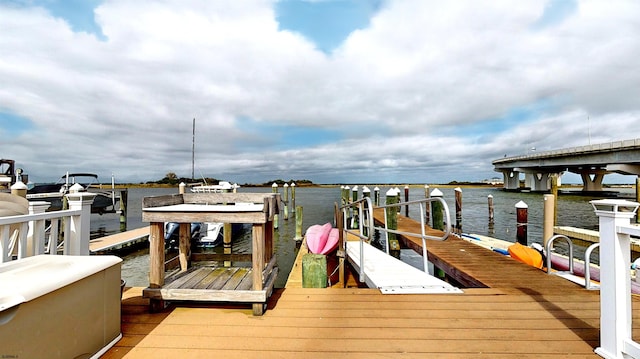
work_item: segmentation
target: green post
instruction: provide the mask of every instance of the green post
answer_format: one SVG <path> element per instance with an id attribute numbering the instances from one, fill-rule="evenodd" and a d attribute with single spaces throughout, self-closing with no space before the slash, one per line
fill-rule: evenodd
<path id="1" fill-rule="evenodd" d="M 274 216 L 274 218 L 273 225 L 274 229 L 278 229 L 279 225 L 279 215 L 277 212 Z M 274 182 L 272 185 L 272 192 L 274 193 L 278 193 L 278 187 L 277 183 Z"/>
<path id="2" fill-rule="evenodd" d="M 302 262 L 302 288 L 327 288 L 327 263 L 325 255 L 308 253 L 308 254 L 303 255 Z"/>
<path id="3" fill-rule="evenodd" d="M 397 230 L 397 220 L 398 206 L 388 207 L 386 213 L 386 221 L 387 229 Z M 400 256 L 400 246 L 399 242 L 395 233 L 391 233 L 387 232 L 389 249 L 389 254 L 397 258 L 401 257 Z M 392 205 L 398 203 L 398 198 L 399 192 L 394 189 L 390 189 L 386 194 L 386 205 Z"/>
<path id="4" fill-rule="evenodd" d="M 432 201 L 432 206 L 433 228 L 439 230 L 444 230 L 443 206 L 443 204 L 439 201 Z M 435 197 L 442 198 L 444 194 L 436 188 L 431 192 L 431 197 Z"/>
<path id="5" fill-rule="evenodd" d="M 341 186 L 341 206 L 342 206 L 346 205 L 348 200 L 347 199 L 348 197 L 347 186 Z"/>

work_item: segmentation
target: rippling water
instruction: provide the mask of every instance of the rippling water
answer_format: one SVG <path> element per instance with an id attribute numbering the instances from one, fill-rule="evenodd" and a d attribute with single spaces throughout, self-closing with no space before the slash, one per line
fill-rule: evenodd
<path id="1" fill-rule="evenodd" d="M 463 192 L 462 227 L 464 233 L 476 233 L 514 242 L 516 238 L 516 203 L 523 200 L 528 206 L 528 242 L 542 242 L 543 195 L 531 193 L 513 193 L 491 188 L 464 188 Z M 340 187 L 309 188 L 299 187 L 296 191 L 296 205 L 303 207 L 303 230 L 314 224 L 320 224 L 333 221 L 333 204 L 340 201 Z M 593 198 L 574 195 L 561 195 L 558 202 L 558 225 L 592 229 L 597 230 L 598 220 L 589 202 Z M 276 284 L 277 288 L 284 286 L 297 252 L 295 238 L 295 218 L 290 213 L 290 219 L 286 221 L 280 216 L 279 228 L 274 237 L 280 274 Z M 132 252 L 123 254 L 123 277 L 131 286 L 147 286 L 149 266 L 148 247 Z M 143 197 L 178 193 L 177 189 L 155 188 L 130 188 L 129 193 L 127 220 L 127 230 L 149 225 L 141 221 L 141 206 Z M 92 214 L 92 236 L 110 234 L 119 231 L 118 214 L 106 214 L 101 216 Z M 234 239 L 234 250 L 246 252 L 250 251 L 250 230 L 246 230 L 240 238 Z M 441 188 L 451 212 L 451 220 L 455 222 L 454 188 Z M 425 198 L 423 188 L 411 187 L 409 200 Z M 494 211 L 494 225 L 489 225 L 488 196 L 493 195 Z M 240 192 L 271 192 L 271 188 L 240 188 Z M 635 192 L 631 189 L 620 189 L 621 196 L 633 196 Z M 417 208 L 409 210 L 411 218 L 419 216 Z M 382 202 L 384 195 L 389 188 L 380 187 Z"/>

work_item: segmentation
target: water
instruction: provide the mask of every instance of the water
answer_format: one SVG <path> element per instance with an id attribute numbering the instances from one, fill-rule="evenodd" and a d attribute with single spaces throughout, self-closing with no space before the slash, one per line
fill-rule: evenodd
<path id="1" fill-rule="evenodd" d="M 493 188 L 464 188 L 462 198 L 463 205 L 462 218 L 462 232 L 485 235 L 513 242 L 516 240 L 516 203 L 523 200 L 528 206 L 528 243 L 542 243 L 543 195 L 531 193 L 512 193 Z M 303 207 L 303 230 L 314 224 L 333 222 L 333 213 L 334 203 L 340 201 L 340 187 L 296 187 L 296 205 Z M 558 225 L 576 227 L 597 230 L 598 220 L 589 202 L 592 198 L 581 196 L 561 195 L 558 202 Z M 279 228 L 274 235 L 277 259 L 280 273 L 275 287 L 284 287 L 297 252 L 295 240 L 295 218 L 292 213 L 286 222 L 280 214 Z M 122 276 L 130 286 L 147 286 L 149 266 L 148 247 L 123 254 Z M 127 229 L 134 229 L 149 225 L 141 220 L 142 197 L 177 193 L 177 188 L 130 188 L 128 197 Z M 116 233 L 119 229 L 118 214 L 105 214 L 101 216 L 93 214 L 91 219 L 92 236 Z M 250 251 L 251 233 L 249 229 L 234 241 L 234 250 L 245 253 Z M 454 188 L 440 188 L 449 207 L 452 223 L 455 223 Z M 488 195 L 493 195 L 494 211 L 494 223 L 490 226 L 488 218 Z M 416 200 L 424 198 L 423 188 L 411 187 L 409 200 Z M 271 188 L 240 188 L 240 192 L 256 192 L 265 193 L 272 192 Z M 631 196 L 635 193 L 633 189 L 620 189 L 621 195 Z M 411 208 L 409 214 L 413 219 L 419 216 L 418 208 Z M 389 188 L 381 188 L 381 201 L 384 202 L 384 195 Z M 401 193 L 402 200 L 405 193 Z"/>

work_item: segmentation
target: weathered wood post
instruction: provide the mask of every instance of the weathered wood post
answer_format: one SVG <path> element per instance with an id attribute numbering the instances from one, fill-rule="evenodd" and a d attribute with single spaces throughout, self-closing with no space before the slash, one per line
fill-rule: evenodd
<path id="1" fill-rule="evenodd" d="M 555 196 L 552 194 L 545 194 L 543 197 L 544 204 L 543 211 L 543 240 L 544 248 L 546 248 L 547 243 L 554 234 L 554 221 L 555 215 L 554 211 L 555 205 Z"/>
<path id="2" fill-rule="evenodd" d="M 274 225 L 274 229 L 278 229 L 279 225 L 279 215 L 277 212 L 274 216 L 273 225 Z M 272 192 L 274 193 L 278 193 L 278 187 L 277 183 L 274 182 L 272 185 Z"/>
<path id="3" fill-rule="evenodd" d="M 493 234 L 494 232 L 494 210 L 493 197 L 491 194 L 487 196 L 488 200 L 488 207 L 489 217 L 488 230 L 489 234 Z"/>
<path id="4" fill-rule="evenodd" d="M 494 206 L 493 197 L 491 194 L 487 196 L 488 202 L 488 207 L 489 221 L 490 223 L 494 222 Z"/>
<path id="5" fill-rule="evenodd" d="M 302 262 L 302 288 L 327 288 L 327 261 L 325 255 L 308 253 L 303 255 Z"/>
<path id="6" fill-rule="evenodd" d="M 553 226 L 557 225 L 558 199 L 559 201 L 558 192 L 558 175 L 553 173 L 550 177 L 551 185 L 551 193 L 554 197 L 553 210 Z"/>
<path id="7" fill-rule="evenodd" d="M 350 202 L 350 197 L 351 191 L 349 186 L 344 186 L 343 191 L 344 191 L 343 196 L 343 206 L 347 206 Z M 346 213 L 345 223 L 346 229 L 349 229 L 349 219 L 351 216 L 351 208 L 347 208 Z"/>
<path id="8" fill-rule="evenodd" d="M 590 201 L 599 219 L 600 250 L 600 263 L 607 263 L 600 268 L 600 345 L 595 349 L 595 353 L 605 358 L 622 358 L 639 357 L 626 351 L 637 353 L 638 345 L 632 338 L 632 322 L 633 318 L 632 313 L 630 274 L 630 232 L 623 230 L 630 227 L 630 223 L 638 207 L 638 203 L 622 200 L 608 199 Z"/>
<path id="9" fill-rule="evenodd" d="M 517 242 L 523 245 L 527 246 L 527 238 L 528 210 L 528 206 L 524 201 L 520 201 L 514 206 L 516 207 L 517 227 L 516 238 Z"/>
<path id="10" fill-rule="evenodd" d="M 288 220 L 289 212 L 289 186 L 286 182 L 283 186 L 284 198 L 284 206 L 283 211 L 284 209 L 284 214 L 283 218 L 284 220 Z"/>
<path id="11" fill-rule="evenodd" d="M 400 256 L 400 246 L 399 242 L 395 233 L 386 232 L 387 240 L 387 250 L 389 254 L 397 258 L 401 257 Z M 397 230 L 397 222 L 398 206 L 394 206 L 386 208 L 386 229 Z M 393 205 L 398 203 L 399 192 L 395 189 L 391 188 L 386 193 L 386 205 Z"/>
<path id="12" fill-rule="evenodd" d="M 296 207 L 295 208 L 296 212 L 295 216 L 296 226 L 296 234 L 294 238 L 296 242 L 300 241 L 300 243 L 303 239 L 302 233 L 303 219 L 303 208 L 302 206 L 298 206 Z"/>
<path id="13" fill-rule="evenodd" d="M 296 211 L 292 214 L 296 215 L 297 214 L 296 197 L 296 186 L 295 182 L 292 182 L 290 186 L 291 190 L 291 207 L 292 211 Z"/>
<path id="14" fill-rule="evenodd" d="M 126 188 L 121 190 L 119 196 L 120 196 L 119 207 L 119 215 L 120 231 L 126 231 L 127 225 L 127 220 L 128 198 L 128 188 L 127 190 Z"/>
<path id="15" fill-rule="evenodd" d="M 348 186 L 341 186 L 341 206 L 345 206 L 348 202 Z"/>
<path id="16" fill-rule="evenodd" d="M 409 200 L 409 186 L 407 185 L 405 185 L 404 190 L 404 198 L 405 202 L 408 202 Z M 405 208 L 405 216 L 408 217 L 409 217 L 409 205 L 406 205 Z"/>
<path id="17" fill-rule="evenodd" d="M 463 233 L 462 232 L 462 190 L 459 186 L 454 189 L 455 196 L 455 200 L 456 220 L 456 232 L 459 234 Z"/>
<path id="18" fill-rule="evenodd" d="M 380 191 L 379 187 L 375 187 L 374 190 L 374 199 L 373 201 L 375 206 L 379 206 L 380 202 Z"/>
<path id="19" fill-rule="evenodd" d="M 431 202 L 431 206 L 433 222 L 432 228 L 439 230 L 444 230 L 444 224 L 443 205 L 440 201 L 436 200 Z M 436 188 L 430 192 L 430 197 L 443 198 L 443 193 L 438 189 Z"/>
<path id="20" fill-rule="evenodd" d="M 359 220 L 358 216 L 359 216 L 357 208 L 352 208 L 351 224 L 350 228 L 354 229 L 359 228 Z M 358 199 L 358 187 L 356 184 L 351 190 L 351 203 L 356 202 Z"/>
<path id="21" fill-rule="evenodd" d="M 431 211 L 431 207 L 430 205 L 426 205 L 425 208 L 425 223 L 427 224 L 431 223 L 431 217 L 430 213 Z M 425 198 L 428 199 L 430 198 L 430 193 L 429 188 L 431 187 L 427 184 L 425 184 L 424 188 L 425 194 Z"/>

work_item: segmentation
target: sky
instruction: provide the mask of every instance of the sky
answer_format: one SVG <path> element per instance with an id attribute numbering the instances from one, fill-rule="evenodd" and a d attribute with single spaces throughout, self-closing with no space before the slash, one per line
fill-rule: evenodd
<path id="1" fill-rule="evenodd" d="M 496 159 L 539 151 L 640 138 L 640 1 L 536 0 L 521 1 L 477 0 L 440 1 L 432 0 L 247 0 L 225 1 L 199 0 L 0 0 L 0 158 L 14 159 L 33 182 L 55 181 L 66 172 L 95 172 L 107 183 L 113 173 L 117 182 L 134 183 L 161 179 L 170 171 L 181 177 L 208 177 L 240 183 L 260 183 L 276 179 L 310 180 L 317 183 L 446 183 L 450 181 L 476 181 L 501 176 L 490 163 Z M 578 175 L 566 174 L 563 183 L 580 182 Z M 634 176 L 619 176 L 615 181 L 635 182 Z"/>

